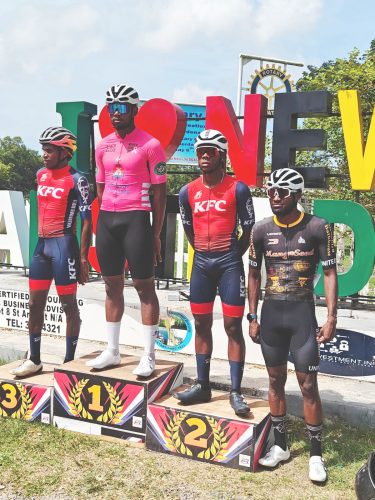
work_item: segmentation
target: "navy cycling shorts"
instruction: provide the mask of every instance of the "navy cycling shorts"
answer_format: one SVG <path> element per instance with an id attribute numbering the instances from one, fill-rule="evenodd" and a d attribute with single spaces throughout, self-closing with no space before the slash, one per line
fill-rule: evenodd
<path id="1" fill-rule="evenodd" d="M 245 302 L 245 279 L 242 258 L 237 252 L 201 252 L 195 251 L 190 282 L 190 303 L 192 314 L 207 314 L 212 313 L 217 290 L 221 299 L 223 314 L 230 317 L 242 317 L 244 312 Z"/>
<path id="2" fill-rule="evenodd" d="M 30 290 L 49 290 L 53 278 L 59 295 L 66 295 L 76 293 L 80 262 L 79 253 L 79 248 L 76 236 L 72 234 L 68 234 L 63 236 L 50 238 L 39 238 L 30 264 L 29 275 L 29 284 Z"/>

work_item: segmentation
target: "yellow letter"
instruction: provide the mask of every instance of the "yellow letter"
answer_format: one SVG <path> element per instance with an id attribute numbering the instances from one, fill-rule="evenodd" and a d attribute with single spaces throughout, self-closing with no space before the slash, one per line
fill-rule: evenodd
<path id="1" fill-rule="evenodd" d="M 360 99 L 358 91 L 353 90 L 338 91 L 339 103 L 348 162 L 352 188 L 354 190 L 371 191 L 375 186 L 375 125 L 374 110 L 367 138 L 367 144 L 365 145 L 364 140 L 362 114 Z"/>

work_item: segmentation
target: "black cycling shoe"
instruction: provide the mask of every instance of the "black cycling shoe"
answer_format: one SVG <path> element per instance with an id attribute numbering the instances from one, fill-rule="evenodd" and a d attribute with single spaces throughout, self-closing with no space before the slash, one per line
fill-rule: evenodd
<path id="1" fill-rule="evenodd" d="M 203 389 L 201 384 L 198 381 L 185 391 L 173 394 L 174 397 L 184 404 L 192 404 L 208 402 L 210 401 L 212 396 L 211 389 Z"/>
<path id="2" fill-rule="evenodd" d="M 236 391 L 231 391 L 230 394 L 230 403 L 236 415 L 242 417 L 247 416 L 250 412 L 251 410 L 244 397 L 242 394 Z"/>

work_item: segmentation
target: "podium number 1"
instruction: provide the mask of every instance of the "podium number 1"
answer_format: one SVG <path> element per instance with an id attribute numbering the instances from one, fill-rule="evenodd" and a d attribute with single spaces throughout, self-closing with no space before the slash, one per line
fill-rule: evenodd
<path id="1" fill-rule="evenodd" d="M 92 394 L 92 403 L 89 404 L 89 409 L 95 411 L 101 412 L 103 411 L 103 407 L 100 403 L 100 399 L 101 387 L 100 385 L 92 385 L 88 390 L 89 393 Z"/>
<path id="2" fill-rule="evenodd" d="M 205 423 L 201 419 L 195 418 L 190 418 L 185 421 L 189 427 L 197 427 L 186 435 L 184 440 L 186 445 L 194 446 L 206 449 L 207 447 L 207 439 L 201 438 L 205 433 L 207 428 Z"/>

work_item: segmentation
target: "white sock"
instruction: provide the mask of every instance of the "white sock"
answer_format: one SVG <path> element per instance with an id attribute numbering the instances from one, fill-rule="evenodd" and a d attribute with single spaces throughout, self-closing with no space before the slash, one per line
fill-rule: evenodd
<path id="1" fill-rule="evenodd" d="M 155 357 L 155 341 L 157 337 L 159 328 L 158 324 L 154 325 L 143 325 L 144 347 L 144 354 L 153 358 Z"/>
<path id="2" fill-rule="evenodd" d="M 120 354 L 119 353 L 119 341 L 120 331 L 121 321 L 119 322 L 106 322 L 107 331 L 108 343 L 108 350 L 114 355 Z"/>

